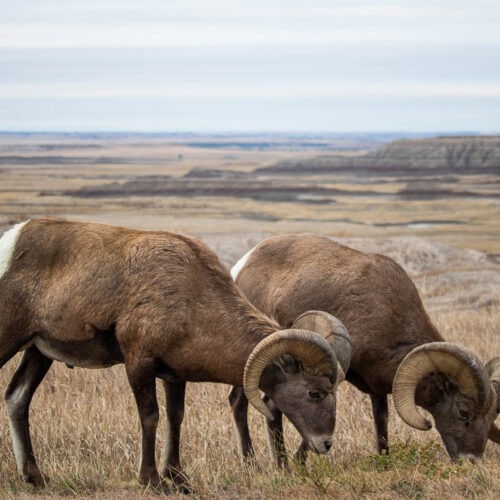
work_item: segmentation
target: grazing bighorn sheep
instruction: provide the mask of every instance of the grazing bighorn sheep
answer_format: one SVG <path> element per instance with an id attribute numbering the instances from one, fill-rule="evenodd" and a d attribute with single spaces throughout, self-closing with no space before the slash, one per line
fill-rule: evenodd
<path id="1" fill-rule="evenodd" d="M 337 357 L 329 342 L 320 334 L 304 330 L 279 330 L 279 325 L 252 306 L 236 286 L 213 252 L 198 239 L 171 233 L 155 231 L 148 232 L 94 223 L 84 223 L 50 219 L 37 219 L 16 225 L 0 238 L 0 368 L 19 351 L 26 350 L 5 394 L 17 467 L 25 480 L 40 487 L 44 481 L 35 459 L 30 438 L 28 416 L 31 398 L 55 359 L 74 367 L 101 368 L 123 362 L 136 400 L 142 429 L 142 451 L 138 480 L 158 487 L 161 483 L 155 461 L 155 437 L 158 418 L 155 378 L 164 379 L 168 433 L 162 473 L 182 489 L 189 489 L 189 483 L 181 468 L 179 458 L 179 438 L 184 409 L 185 386 L 187 381 L 208 381 L 243 386 L 249 400 L 269 417 L 269 411 L 260 398 L 259 388 L 289 417 L 309 446 L 318 453 L 326 453 L 330 447 L 334 424 L 335 392 L 337 377 Z M 317 392 L 323 396 L 320 402 L 315 396 Z M 350 365 L 347 358 L 342 366 Z"/>
<path id="2" fill-rule="evenodd" d="M 491 361 L 486 370 L 476 356 L 464 348 L 444 341 L 425 311 L 417 290 L 407 273 L 391 259 L 382 255 L 360 252 L 323 237 L 311 235 L 282 235 L 266 239 L 245 255 L 232 269 L 233 278 L 251 302 L 286 328 L 297 326 L 304 329 L 304 323 L 295 319 L 304 311 L 312 309 L 327 311 L 340 319 L 348 329 L 352 339 L 352 360 L 346 379 L 362 391 L 370 395 L 375 423 L 378 451 L 388 450 L 387 420 L 388 416 L 387 396 L 392 390 L 396 409 L 406 423 L 418 429 L 429 430 L 432 424 L 417 411 L 416 404 L 431 412 L 448 452 L 453 460 L 461 456 L 479 457 L 483 454 L 488 437 L 500 443 L 500 432 L 494 422 L 500 406 L 500 358 Z M 230 400 L 238 429 L 246 432 L 245 400 L 235 388 Z M 282 455 L 279 461 L 285 460 L 280 414 L 276 410 L 273 422 L 268 422 L 271 436 L 275 435 L 272 449 Z M 305 446 L 301 445 L 297 453 L 298 458 L 305 460 Z M 252 450 L 249 440 L 243 450 Z"/>

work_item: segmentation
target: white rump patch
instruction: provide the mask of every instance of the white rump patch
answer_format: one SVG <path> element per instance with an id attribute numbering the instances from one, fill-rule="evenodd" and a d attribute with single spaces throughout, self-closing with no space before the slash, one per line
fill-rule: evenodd
<path id="1" fill-rule="evenodd" d="M 231 271 L 231 275 L 234 281 L 238 278 L 237 277 L 246 263 L 251 254 L 254 250 L 255 250 L 256 246 L 249 251 L 242 257 L 239 260 L 232 268 Z"/>
<path id="2" fill-rule="evenodd" d="M 17 224 L 10 229 L 5 232 L 0 239 L 0 279 L 9 268 L 14 251 L 17 240 L 20 232 L 24 226 L 30 220 Z"/>

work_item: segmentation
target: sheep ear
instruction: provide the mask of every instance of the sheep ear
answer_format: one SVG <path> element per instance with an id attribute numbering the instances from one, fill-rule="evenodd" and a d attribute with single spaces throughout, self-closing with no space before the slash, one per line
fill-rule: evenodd
<path id="1" fill-rule="evenodd" d="M 442 373 L 438 373 L 434 378 L 433 383 L 435 384 L 436 390 L 440 391 L 443 396 L 449 396 L 457 388 L 446 375 Z"/>
<path id="2" fill-rule="evenodd" d="M 303 369 L 302 364 L 290 355 L 283 355 L 277 360 L 273 362 L 282 372 L 286 374 L 290 374 L 299 373 Z"/>
<path id="3" fill-rule="evenodd" d="M 444 373 L 436 372 L 429 375 L 422 380 L 419 385 L 416 392 L 416 403 L 420 406 L 426 409 L 432 408 L 441 401 L 443 400 L 443 397 L 451 395 L 456 389 L 456 387 Z"/>
<path id="4" fill-rule="evenodd" d="M 264 368 L 261 380 L 262 384 L 262 389 L 265 392 L 270 390 L 277 385 L 286 381 L 288 375 L 298 373 L 303 369 L 301 363 L 296 360 L 290 355 L 284 355 L 272 362 Z"/>

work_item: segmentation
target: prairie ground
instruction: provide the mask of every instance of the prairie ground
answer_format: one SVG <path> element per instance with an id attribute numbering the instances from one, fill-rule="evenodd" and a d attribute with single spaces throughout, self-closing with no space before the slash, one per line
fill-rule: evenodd
<path id="1" fill-rule="evenodd" d="M 403 265 L 415 281 L 435 324 L 447 340 L 464 344 L 485 361 L 500 353 L 500 233 L 500 207 L 496 198 L 401 199 L 395 193 L 408 182 L 389 178 L 370 179 L 369 191 L 359 178 L 320 177 L 266 179 L 280 187 L 284 182 L 353 192 L 327 196 L 327 200 L 306 196 L 301 199 L 275 201 L 234 196 L 163 196 L 146 194 L 88 197 L 67 194 L 87 187 L 120 184 L 150 176 L 178 178 L 196 168 L 249 172 L 284 159 L 315 156 L 314 149 L 299 149 L 197 148 L 180 141 L 55 138 L 0 138 L 0 230 L 28 217 L 51 216 L 107 222 L 142 228 L 166 229 L 200 236 L 208 242 L 228 267 L 265 236 L 276 233 L 309 231 L 335 237 L 355 247 L 387 253 Z M 251 408 L 250 423 L 256 450 L 256 465 L 243 467 L 239 458 L 227 400 L 228 386 L 209 384 L 189 384 L 181 449 L 183 463 L 199 498 L 305 498 L 330 496 L 340 498 L 500 498 L 500 446 L 489 443 L 482 463 L 450 463 L 437 431 L 419 432 L 402 423 L 390 402 L 390 456 L 376 456 L 369 398 L 345 382 L 339 387 L 337 421 L 333 450 L 328 456 L 310 456 L 306 468 L 276 469 L 268 456 L 264 419 Z M 36 393 L 31 408 L 31 432 L 40 467 L 49 479 L 46 489 L 36 492 L 18 478 L 12 451 L 5 405 L 0 402 L 0 498 L 22 498 L 64 496 L 96 498 L 132 498 L 154 496 L 136 482 L 140 441 L 140 429 L 135 405 L 122 365 L 105 370 L 70 369 L 56 362 Z M 499 182 L 497 178 L 464 175 L 457 181 L 484 194 Z M 18 362 L 19 354 L 0 370 L 0 388 L 4 391 Z M 286 426 L 286 442 L 291 453 L 300 439 L 291 425 Z M 165 415 L 161 413 L 158 441 L 158 461 L 165 436 Z M 159 384 L 158 397 L 163 408 L 163 395 Z"/>

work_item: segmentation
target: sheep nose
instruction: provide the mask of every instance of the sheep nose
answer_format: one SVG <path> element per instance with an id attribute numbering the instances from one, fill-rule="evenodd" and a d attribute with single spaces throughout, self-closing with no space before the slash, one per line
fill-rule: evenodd
<path id="1" fill-rule="evenodd" d="M 332 445 L 332 441 L 330 440 L 326 440 L 325 439 L 324 444 L 326 451 L 329 451 Z"/>

